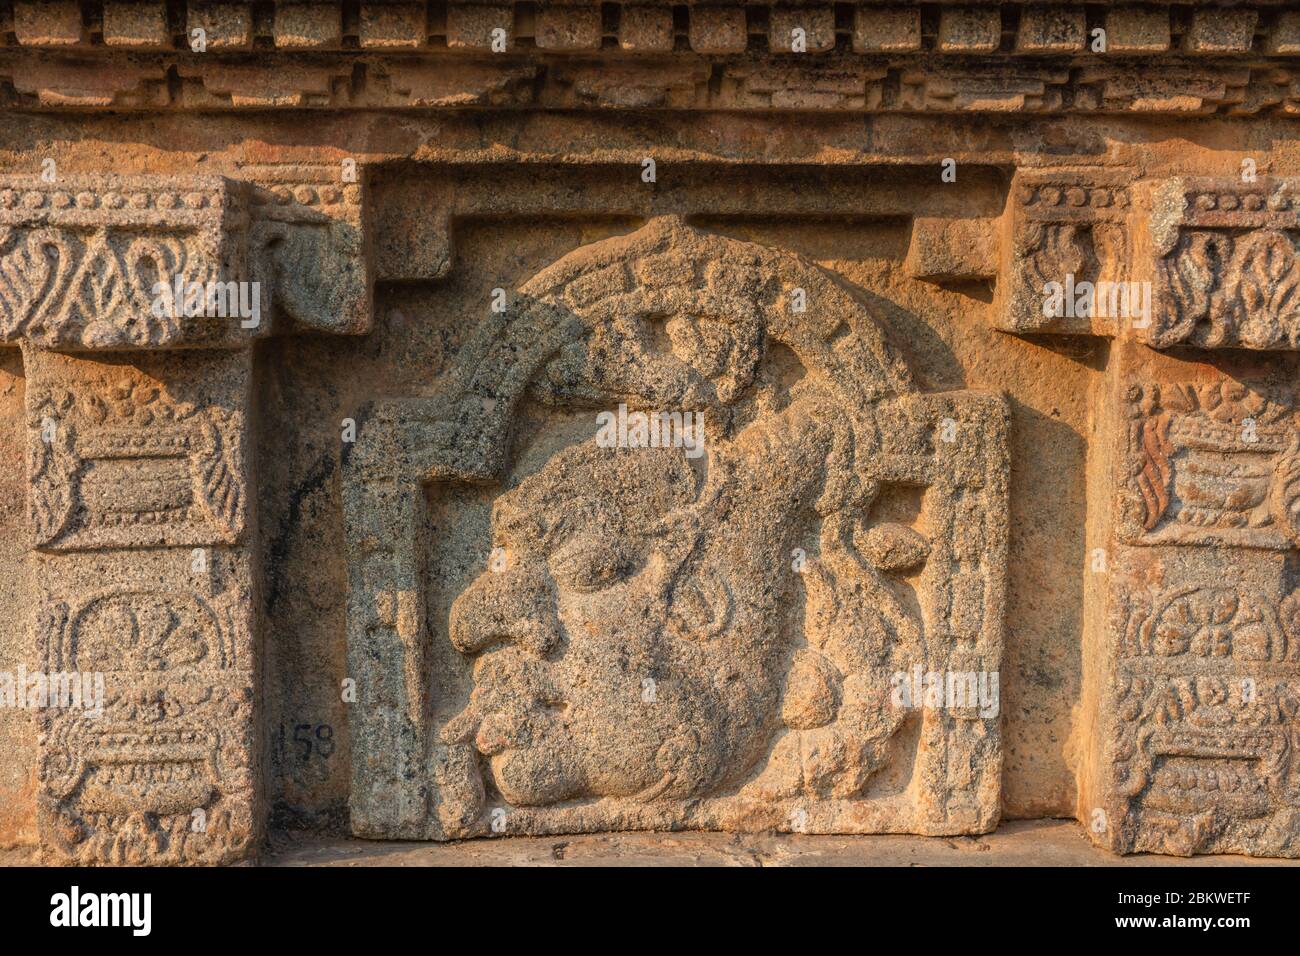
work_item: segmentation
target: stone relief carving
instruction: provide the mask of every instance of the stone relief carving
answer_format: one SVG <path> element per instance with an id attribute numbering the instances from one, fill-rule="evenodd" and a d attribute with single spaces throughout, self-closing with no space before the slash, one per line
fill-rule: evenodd
<path id="1" fill-rule="evenodd" d="M 1005 535 L 1005 411 L 994 395 L 916 393 L 906 369 L 863 308 L 825 273 L 792 255 L 706 233 L 670 217 L 570 254 L 520 287 L 508 312 L 483 323 L 435 399 L 373 409 L 349 465 L 349 530 L 355 567 L 349 652 L 369 691 L 355 744 L 366 756 L 368 784 L 353 789 L 354 828 L 376 835 L 455 836 L 668 826 L 803 829 L 816 832 L 979 832 L 997 818 L 997 717 L 969 711 L 909 711 L 890 702 L 894 676 L 912 669 L 997 671 Z M 493 512 L 491 545 L 505 550 L 507 567 L 482 571 L 453 601 L 444 630 L 423 613 L 420 548 L 437 547 L 411 524 L 417 504 L 402 482 L 504 478 Z M 555 409 L 701 410 L 707 423 L 707 451 L 696 465 L 682 448 L 606 448 L 589 438 L 557 451 L 529 476 L 513 481 L 507 454 L 517 406 L 527 400 Z M 471 679 L 467 700 L 429 700 L 425 643 L 444 632 Z M 924 500 L 915 527 L 872 519 L 872 503 L 891 488 L 915 488 Z M 403 529 L 395 543 L 375 539 L 376 522 Z M 388 748 L 399 754 L 391 769 L 375 773 Z M 793 306 L 796 287 L 808 298 L 806 314 Z M 424 763 L 429 784 L 410 785 Z"/>
<path id="2" fill-rule="evenodd" d="M 1227 545 L 1282 550 L 1292 549 L 1300 539 L 1296 508 L 1296 432 L 1298 420 L 1294 391 L 1286 387 L 1259 388 L 1226 379 L 1220 382 L 1131 385 L 1128 396 L 1128 477 L 1120 512 L 1122 534 L 1133 544 Z"/>
<path id="3" fill-rule="evenodd" d="M 1296 667 L 1300 667 L 1300 447 L 1292 355 L 1299 347 L 1293 182 L 1235 175 L 1248 147 L 1264 169 L 1289 170 L 1286 136 L 1238 138 L 1251 122 L 1281 129 L 1300 106 L 1300 14 L 1274 6 L 739 4 L 192 3 L 0 2 L 0 90 L 6 170 L 58 157 L 59 180 L 0 177 L 0 341 L 24 348 L 0 374 L 27 454 L 30 598 L 6 585 L 3 608 L 29 612 L 42 667 L 105 676 L 105 713 L 42 712 L 32 791 L 47 859 L 93 863 L 215 863 L 249 856 L 261 841 L 261 688 L 257 639 L 260 589 L 292 535 L 273 512 L 268 569 L 255 506 L 301 472 L 294 464 L 256 481 L 254 340 L 283 332 L 371 330 L 369 197 L 348 162 L 376 163 L 387 179 L 378 259 L 388 317 L 382 333 L 341 356 L 370 376 L 341 388 L 331 351 L 272 346 L 258 358 L 319 361 L 321 393 L 274 406 L 295 415 L 285 458 L 315 456 L 308 510 L 338 538 L 332 413 L 369 394 L 343 456 L 350 664 L 362 697 L 348 712 L 353 828 L 366 836 L 436 838 L 651 827 L 976 834 L 997 821 L 1002 747 L 1016 754 L 1006 806 L 1039 813 L 1105 809 L 1100 841 L 1119 851 L 1300 853 Z M 1054 564 L 1003 601 L 1007 539 L 1007 407 L 996 394 L 925 391 L 935 382 L 994 382 L 1012 392 L 1021 449 L 1048 435 L 1087 449 L 1075 513 L 1043 529 L 1041 499 L 1017 513 L 1017 555 L 1049 552 Z M 1059 640 L 1014 645 L 1016 726 L 969 703 L 910 709 L 892 699 L 899 673 L 997 673 L 1004 607 L 1017 630 L 1060 630 Z M 263 325 L 156 314 L 151 289 L 164 277 L 186 284 L 254 280 L 265 290 Z M 467 302 L 476 257 L 554 262 L 510 293 L 505 313 L 418 328 L 423 303 Z M 1134 280 L 1154 291 L 1150 324 L 1106 314 L 1045 316 L 1045 285 Z M 702 415 L 701 447 L 606 447 L 592 437 L 597 413 Z M 1033 770 L 1069 719 L 1045 718 L 1040 689 L 1087 673 L 1075 723 L 1093 750 L 1075 766 Z M 1087 594 L 1079 617 L 1023 614 L 1082 544 L 1103 559 L 1051 599 Z M 319 604 L 296 640 L 338 640 L 337 569 L 275 622 Z M 807 244 L 864 290 L 787 252 L 723 236 L 730 229 Z M 229 178 L 82 176 L 107 159 L 117 168 L 212 169 Z M 656 188 L 629 189 L 640 156 L 672 138 Z M 558 257 L 553 251 L 643 217 L 686 210 L 699 219 L 665 218 Z M 1067 356 L 1085 373 L 1033 390 L 1012 369 L 1062 370 Z M 947 154 L 962 165 L 956 189 L 925 188 Z M 1013 333 L 1049 333 L 1026 343 L 971 327 L 974 313 Z M 906 331 L 915 381 L 880 328 Z M 337 801 L 345 788 L 339 770 L 311 798 Z M 1078 637 L 1083 665 L 1047 668 Z M 1015 478 L 1039 496 L 1033 453 Z M 1180 167 L 1218 172 L 1206 179 L 1161 179 Z M 1199 116 L 1187 139 L 1171 134 L 1178 114 Z M 429 383 L 416 368 L 448 361 L 448 376 Z M 188 31 L 201 23 L 211 47 L 198 56 Z"/>
<path id="4" fill-rule="evenodd" d="M 53 182 L 17 177 L 0 178 L 0 337 L 23 346 L 26 382 L 28 510 L 41 589 L 34 628 L 50 681 L 63 671 L 103 681 L 105 697 L 94 715 L 79 707 L 42 705 L 37 824 L 50 859 L 86 863 L 213 863 L 233 861 L 256 851 L 264 823 L 259 797 L 252 556 L 245 535 L 252 513 L 246 457 L 252 340 L 273 330 L 365 331 L 370 325 L 369 275 L 363 239 L 363 183 L 319 165 L 251 168 L 248 183 L 216 178 L 59 177 Z M 178 309 L 159 290 L 182 288 L 186 299 L 219 284 L 253 314 Z"/>
<path id="5" fill-rule="evenodd" d="M 1296 593 L 1280 601 L 1248 588 L 1204 584 L 1133 592 L 1116 606 L 1119 666 L 1112 759 L 1113 782 L 1122 801 L 1121 837 L 1132 850 L 1177 853 L 1251 851 L 1280 855 L 1296 854 L 1296 811 L 1300 790 L 1293 750 L 1300 704 L 1294 679 L 1300 666 L 1300 633 L 1296 629 Z"/>
<path id="6" fill-rule="evenodd" d="M 995 322 L 1007 331 L 1113 334 L 1116 316 L 1096 307 L 1090 315 L 1049 315 L 1044 310 L 1049 282 L 1073 287 L 1082 283 L 1122 282 L 1122 264 L 1126 262 L 1127 232 L 1124 226 L 1131 202 L 1124 173 L 1110 170 L 1064 171 L 1019 171 L 1012 182 L 1006 216 L 1009 231 L 1003 245 L 1003 265 Z"/>
<path id="7" fill-rule="evenodd" d="M 367 691 L 357 721 L 358 778 L 352 795 L 358 833 L 432 838 L 644 827 L 776 828 L 819 832 L 982 832 L 997 820 L 998 721 L 971 706 L 909 712 L 889 699 L 894 676 L 912 669 L 981 674 L 998 669 L 1007 477 L 1005 409 L 994 395 L 919 392 L 868 310 L 827 273 L 794 256 L 715 235 L 672 216 L 568 255 L 513 292 L 507 312 L 486 319 L 431 397 L 377 403 L 358 416 L 363 441 L 346 455 L 353 665 Z M 361 191 L 292 169 L 227 189 L 242 196 L 213 212 L 174 183 L 110 222 L 123 205 L 69 191 L 0 200 L 0 306 L 8 336 L 29 348 L 28 430 L 31 520 L 47 585 L 36 630 L 52 667 L 95 668 L 112 678 L 107 724 L 55 713 L 42 724 L 42 827 L 63 857 L 89 862 L 214 862 L 247 854 L 257 838 L 251 589 L 243 532 L 250 519 L 243 399 L 160 384 L 170 378 L 51 375 L 53 346 L 77 352 L 239 342 L 133 320 L 150 267 L 191 261 L 176 215 L 211 216 L 235 256 L 245 233 L 291 327 L 358 331 L 369 321 Z M 1106 372 L 1120 400 L 1116 581 L 1108 587 L 1116 680 L 1104 705 L 1118 850 L 1295 854 L 1294 673 L 1300 654 L 1290 563 L 1300 527 L 1300 458 L 1294 388 L 1220 375 L 1191 381 L 1151 375 L 1139 362 Z M 1158 230 L 1156 323 L 1133 338 L 1157 347 L 1292 349 L 1292 216 L 1284 187 L 1190 186 L 1156 188 L 1184 205 Z M 1041 307 L 1041 284 L 1066 272 L 1091 280 L 1128 273 L 1128 184 L 1068 171 L 1018 175 L 1009 211 L 1013 308 Z M 525 463 L 518 438 L 524 407 L 588 417 L 623 404 L 634 413 L 699 411 L 708 425 L 703 461 L 678 448 L 608 448 L 583 437 Z M 447 484 L 490 485 L 494 518 L 478 539 L 482 572 L 466 576 L 446 609 L 430 602 L 430 560 L 441 545 L 422 510 Z M 459 697 L 430 679 L 430 645 L 441 640 L 462 662 Z M 194 545 L 216 548 L 212 580 L 191 581 L 184 561 Z M 1045 324 L 1019 330 L 1122 335 L 1114 323 Z M 219 381 L 180 349 L 175 381 Z M 115 568 L 151 551 L 147 581 Z M 914 493 L 916 514 L 900 521 L 888 503 Z M 985 275 L 962 261 L 939 276 Z"/>
<path id="8" fill-rule="evenodd" d="M 1299 798 L 1293 760 L 1297 709 L 1295 680 L 1300 662 L 1296 583 L 1290 567 L 1297 541 L 1294 510 L 1297 414 L 1294 391 L 1282 376 L 1248 377 L 1235 372 L 1232 360 L 1197 363 L 1192 373 L 1179 361 L 1161 361 L 1142 346 L 1126 343 L 1119 347 L 1117 377 L 1126 390 L 1117 411 L 1116 551 L 1109 556 L 1108 609 L 1104 633 L 1108 661 L 1100 747 L 1105 824 L 1094 837 L 1120 852 L 1204 853 L 1215 852 L 1295 856 Z"/>
<path id="9" fill-rule="evenodd" d="M 81 681 L 81 704 L 52 701 L 41 709 L 38 823 L 49 859 L 90 864 L 137 863 L 168 864 L 229 862 L 253 851 L 262 829 L 257 805 L 253 580 L 242 532 L 250 509 L 243 452 L 248 357 L 244 351 L 175 352 L 114 364 L 83 353 L 63 354 L 28 347 L 26 351 L 30 522 L 37 549 L 33 556 L 39 583 L 34 640 L 49 679 Z M 85 680 L 99 681 L 91 708 Z"/>
<path id="10" fill-rule="evenodd" d="M 236 191 L 223 181 L 210 179 L 182 183 L 141 178 L 122 190 L 115 181 L 87 178 L 55 184 L 6 177 L 0 184 L 0 337 L 46 346 L 94 349 L 160 347 L 182 344 L 223 344 L 240 338 L 238 323 L 225 319 L 196 319 L 155 308 L 155 284 L 246 281 L 246 213 Z"/>
<path id="11" fill-rule="evenodd" d="M 273 329 L 355 334 L 369 330 L 371 303 L 368 257 L 364 236 L 364 185 L 357 176 L 346 182 L 339 166 L 250 167 L 251 183 L 211 177 L 66 178 L 53 185 L 34 178 L 0 177 L 0 339 L 50 348 L 94 350 L 245 346 Z M 157 284 L 173 288 L 203 287 L 214 307 L 199 315 L 183 314 L 188 299 L 160 300 Z M 257 302 L 257 314 L 234 314 L 233 292 L 242 308 Z"/>
<path id="12" fill-rule="evenodd" d="M 246 480 L 243 465 L 243 415 L 216 407 L 203 409 L 170 400 L 159 386 L 127 381 L 93 392 L 35 388 L 29 391 L 28 433 L 31 516 L 38 546 L 61 549 L 86 547 L 233 543 L 239 539 L 245 522 Z"/>
<path id="13" fill-rule="evenodd" d="M 365 219 L 366 215 L 365 188 L 357 175 L 346 181 L 340 166 L 250 167 L 247 171 L 257 185 L 250 193 L 252 247 L 262 253 L 253 262 L 254 272 L 266 288 L 274 289 L 273 307 L 276 318 L 293 330 L 357 335 L 370 330 L 372 301 Z"/>
<path id="14" fill-rule="evenodd" d="M 1294 548 L 1300 543 L 1296 393 L 1283 374 L 1264 375 L 1257 363 L 1194 349 L 1294 349 L 1292 291 L 1294 213 L 1285 180 L 1233 178 L 1142 181 L 1125 186 L 1114 171 L 1018 172 L 1013 182 L 1004 235 L 1000 326 L 1009 330 L 1081 334 L 1112 338 L 1106 367 L 1105 441 L 1113 443 L 1114 504 L 1092 545 L 1088 566 L 1105 593 L 1095 626 L 1104 665 L 1099 713 L 1098 770 L 1081 774 L 1080 813 L 1094 839 L 1118 852 L 1296 854 L 1297 800 L 1291 753 L 1295 732 Z M 1150 288 L 1150 312 L 1043 317 L 1044 287 L 1066 278 Z M 1168 359 L 1150 349 L 1174 349 Z"/>
<path id="15" fill-rule="evenodd" d="M 69 603 L 46 595 L 37 634 L 45 651 L 47 673 L 94 673 L 103 675 L 105 692 L 101 714 L 55 709 L 42 714 L 41 824 L 56 854 L 79 863 L 142 863 L 161 864 L 221 862 L 244 855 L 258 830 L 253 807 L 251 634 L 248 629 L 248 595 L 234 588 L 209 597 L 183 587 L 142 584 L 117 586 Z"/>
<path id="16" fill-rule="evenodd" d="M 1159 348 L 1183 344 L 1208 348 L 1295 349 L 1300 345 L 1300 269 L 1296 261 L 1294 232 L 1298 222 L 1289 180 L 1262 178 L 1249 184 L 1233 179 L 1192 179 L 1167 181 L 1152 190 L 1151 234 L 1157 319 L 1140 338 Z"/>

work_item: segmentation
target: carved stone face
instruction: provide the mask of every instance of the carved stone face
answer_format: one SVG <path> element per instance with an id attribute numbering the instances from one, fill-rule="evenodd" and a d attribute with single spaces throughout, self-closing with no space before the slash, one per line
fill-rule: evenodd
<path id="1" fill-rule="evenodd" d="M 695 539 L 693 510 L 702 482 L 680 450 L 615 450 L 586 445 L 567 450 L 498 501 L 493 518 L 493 545 L 505 551 L 504 568 L 487 570 L 453 603 L 449 636 L 461 652 L 475 655 L 473 696 L 467 709 L 447 727 L 444 737 L 470 739 L 487 756 L 497 789 L 514 805 L 535 806 L 583 796 L 649 797 L 664 792 L 691 792 L 707 781 L 725 759 L 738 728 L 750 726 L 750 714 L 735 712 L 726 701 L 749 696 L 718 692 L 715 681 L 755 686 L 771 668 L 765 654 L 725 655 L 696 639 L 725 617 L 730 597 L 725 585 L 700 590 L 692 580 L 692 597 L 669 601 L 682 561 Z"/>

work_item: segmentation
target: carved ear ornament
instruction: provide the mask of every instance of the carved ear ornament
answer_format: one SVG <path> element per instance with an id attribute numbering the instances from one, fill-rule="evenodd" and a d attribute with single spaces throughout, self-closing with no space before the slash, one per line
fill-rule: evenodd
<path id="1" fill-rule="evenodd" d="M 731 589 L 724 575 L 713 568 L 703 567 L 688 576 L 681 576 L 671 595 L 668 612 L 667 628 L 671 634 L 681 640 L 700 641 L 713 640 L 727 631 L 732 619 L 734 604 Z"/>
<path id="2" fill-rule="evenodd" d="M 664 556 L 668 580 L 675 578 L 677 571 L 696 552 L 701 536 L 709 525 L 715 525 L 729 510 L 731 501 L 724 493 L 732 484 L 735 473 L 735 464 L 720 454 L 707 455 L 707 472 L 704 485 L 694 501 L 663 516 L 649 531 L 647 537 L 661 542 L 657 549 Z"/>

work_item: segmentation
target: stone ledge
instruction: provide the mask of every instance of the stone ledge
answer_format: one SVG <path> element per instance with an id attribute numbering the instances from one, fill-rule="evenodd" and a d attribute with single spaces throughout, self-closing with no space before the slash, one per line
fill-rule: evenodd
<path id="1" fill-rule="evenodd" d="M 1269 860 L 1227 855 L 1208 855 L 1187 859 L 1149 854 L 1116 857 L 1090 844 L 1079 823 L 1061 820 L 1007 822 L 991 834 L 975 837 L 849 836 L 701 833 L 639 833 L 468 841 L 448 844 L 305 839 L 291 834 L 275 834 L 264 866 L 520 866 L 948 866 L 971 867 L 1022 866 L 1299 866 L 1300 861 Z"/>
<path id="2" fill-rule="evenodd" d="M 668 5 L 638 2 L 614 4 L 570 0 L 564 3 L 362 2 L 358 5 L 294 0 L 271 3 L 194 1 L 171 5 L 159 0 L 101 0 L 85 4 L 66 0 L 15 0 L 0 30 L 4 42 L 34 48 L 186 49 L 196 44 L 192 31 L 202 29 L 201 42 L 225 50 L 347 50 L 396 47 L 410 50 L 493 49 L 495 28 L 505 31 L 504 43 L 571 54 L 606 48 L 630 54 L 676 49 L 701 53 L 734 53 L 773 50 L 814 53 L 835 49 L 964 52 L 1006 51 L 1027 54 L 1081 50 L 1091 41 L 1091 30 L 1101 26 L 1114 36 L 1114 51 L 1135 54 L 1181 49 L 1195 55 L 1242 55 L 1257 47 L 1270 55 L 1292 54 L 1300 26 L 1294 13 L 1265 2 L 1204 11 L 1162 4 L 1039 3 L 1021 4 L 942 2 L 928 5 L 901 0 L 890 3 L 744 3 L 734 0 Z M 791 31 L 801 27 L 807 44 L 796 50 Z"/>
<path id="3" fill-rule="evenodd" d="M 902 866 L 993 867 L 1019 866 L 1178 867 L 1300 866 L 1300 861 L 1214 855 L 1183 858 L 1146 854 L 1116 857 L 1090 844 L 1080 825 L 1067 819 L 1006 822 L 993 833 L 976 837 L 862 836 L 818 836 L 779 834 L 735 834 L 711 832 L 625 833 L 547 837 L 525 837 L 434 843 L 319 837 L 281 831 L 270 835 L 270 849 L 256 865 L 291 867 L 664 866 Z M 27 866 L 33 861 L 29 847 L 0 850 L 0 866 Z"/>
<path id="4" fill-rule="evenodd" d="M 633 833 L 466 841 L 446 844 L 311 837 L 281 831 L 271 835 L 271 849 L 259 862 L 266 866 L 309 867 L 621 866 L 1068 866 L 1147 867 L 1300 866 L 1300 861 L 1257 859 L 1222 854 L 1185 859 L 1149 854 L 1115 857 L 1090 844 L 1077 822 L 1061 820 L 1011 821 L 985 836 L 942 838 L 907 836 L 815 836 L 695 832 L 673 833 Z M 0 866 L 26 865 L 29 852 L 21 848 L 0 852 Z"/>
<path id="5" fill-rule="evenodd" d="M 104 58 L 0 46 L 0 109 L 54 111 L 229 112 L 291 110 L 421 110 L 503 109 L 627 111 L 631 110 L 886 113 L 1189 116 L 1290 116 L 1300 113 L 1300 75 L 1289 62 L 1254 59 L 1190 61 L 1185 57 L 1063 57 L 1013 58 L 994 53 L 974 57 L 883 55 L 868 57 L 840 51 L 815 55 L 759 54 L 721 59 L 689 54 L 626 58 L 603 51 L 593 56 L 554 59 L 537 52 L 419 57 L 386 52 L 363 55 L 290 53 L 275 57 L 275 67 L 237 57 L 175 53 L 120 54 Z"/>

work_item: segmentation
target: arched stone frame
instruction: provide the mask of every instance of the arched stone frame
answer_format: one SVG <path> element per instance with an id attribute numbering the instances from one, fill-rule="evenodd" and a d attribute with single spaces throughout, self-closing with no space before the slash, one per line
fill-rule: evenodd
<path id="1" fill-rule="evenodd" d="M 548 808 L 510 811 L 506 827 L 490 827 L 487 808 L 472 820 L 449 820 L 434 780 L 434 764 L 449 757 L 437 747 L 426 686 L 425 485 L 446 481 L 500 482 L 508 471 L 509 436 L 516 408 L 527 392 L 540 399 L 604 408 L 622 401 L 660 408 L 692 407 L 744 390 L 767 340 L 789 347 L 803 366 L 831 382 L 854 436 L 879 450 L 852 480 L 922 488 L 931 550 L 918 584 L 927 666 L 933 673 L 996 673 L 1002 652 L 1001 613 L 1006 561 L 1007 413 L 1000 396 L 963 392 L 921 395 L 875 319 L 831 275 L 796 256 L 698 230 L 677 217 L 664 217 L 632 234 L 592 244 L 566 255 L 518 289 L 505 312 L 483 320 L 432 398 L 374 403 L 357 414 L 358 442 L 345 451 L 344 503 L 349 567 L 348 639 L 350 676 L 359 684 L 353 719 L 353 831 L 365 836 L 441 839 L 489 832 L 534 833 L 610 829 L 610 817 L 598 804 L 577 818 Z M 740 796 L 714 798 L 687 817 L 680 803 L 619 814 L 619 826 L 644 828 L 761 826 L 815 832 L 984 833 L 998 821 L 1001 761 L 997 716 L 971 708 L 923 710 L 915 764 L 904 790 L 891 795 L 760 806 Z M 691 363 L 646 348 L 644 323 L 647 316 L 709 316 L 726 326 L 725 360 L 707 376 L 690 376 Z M 806 311 L 799 310 L 794 292 L 801 289 Z"/>

